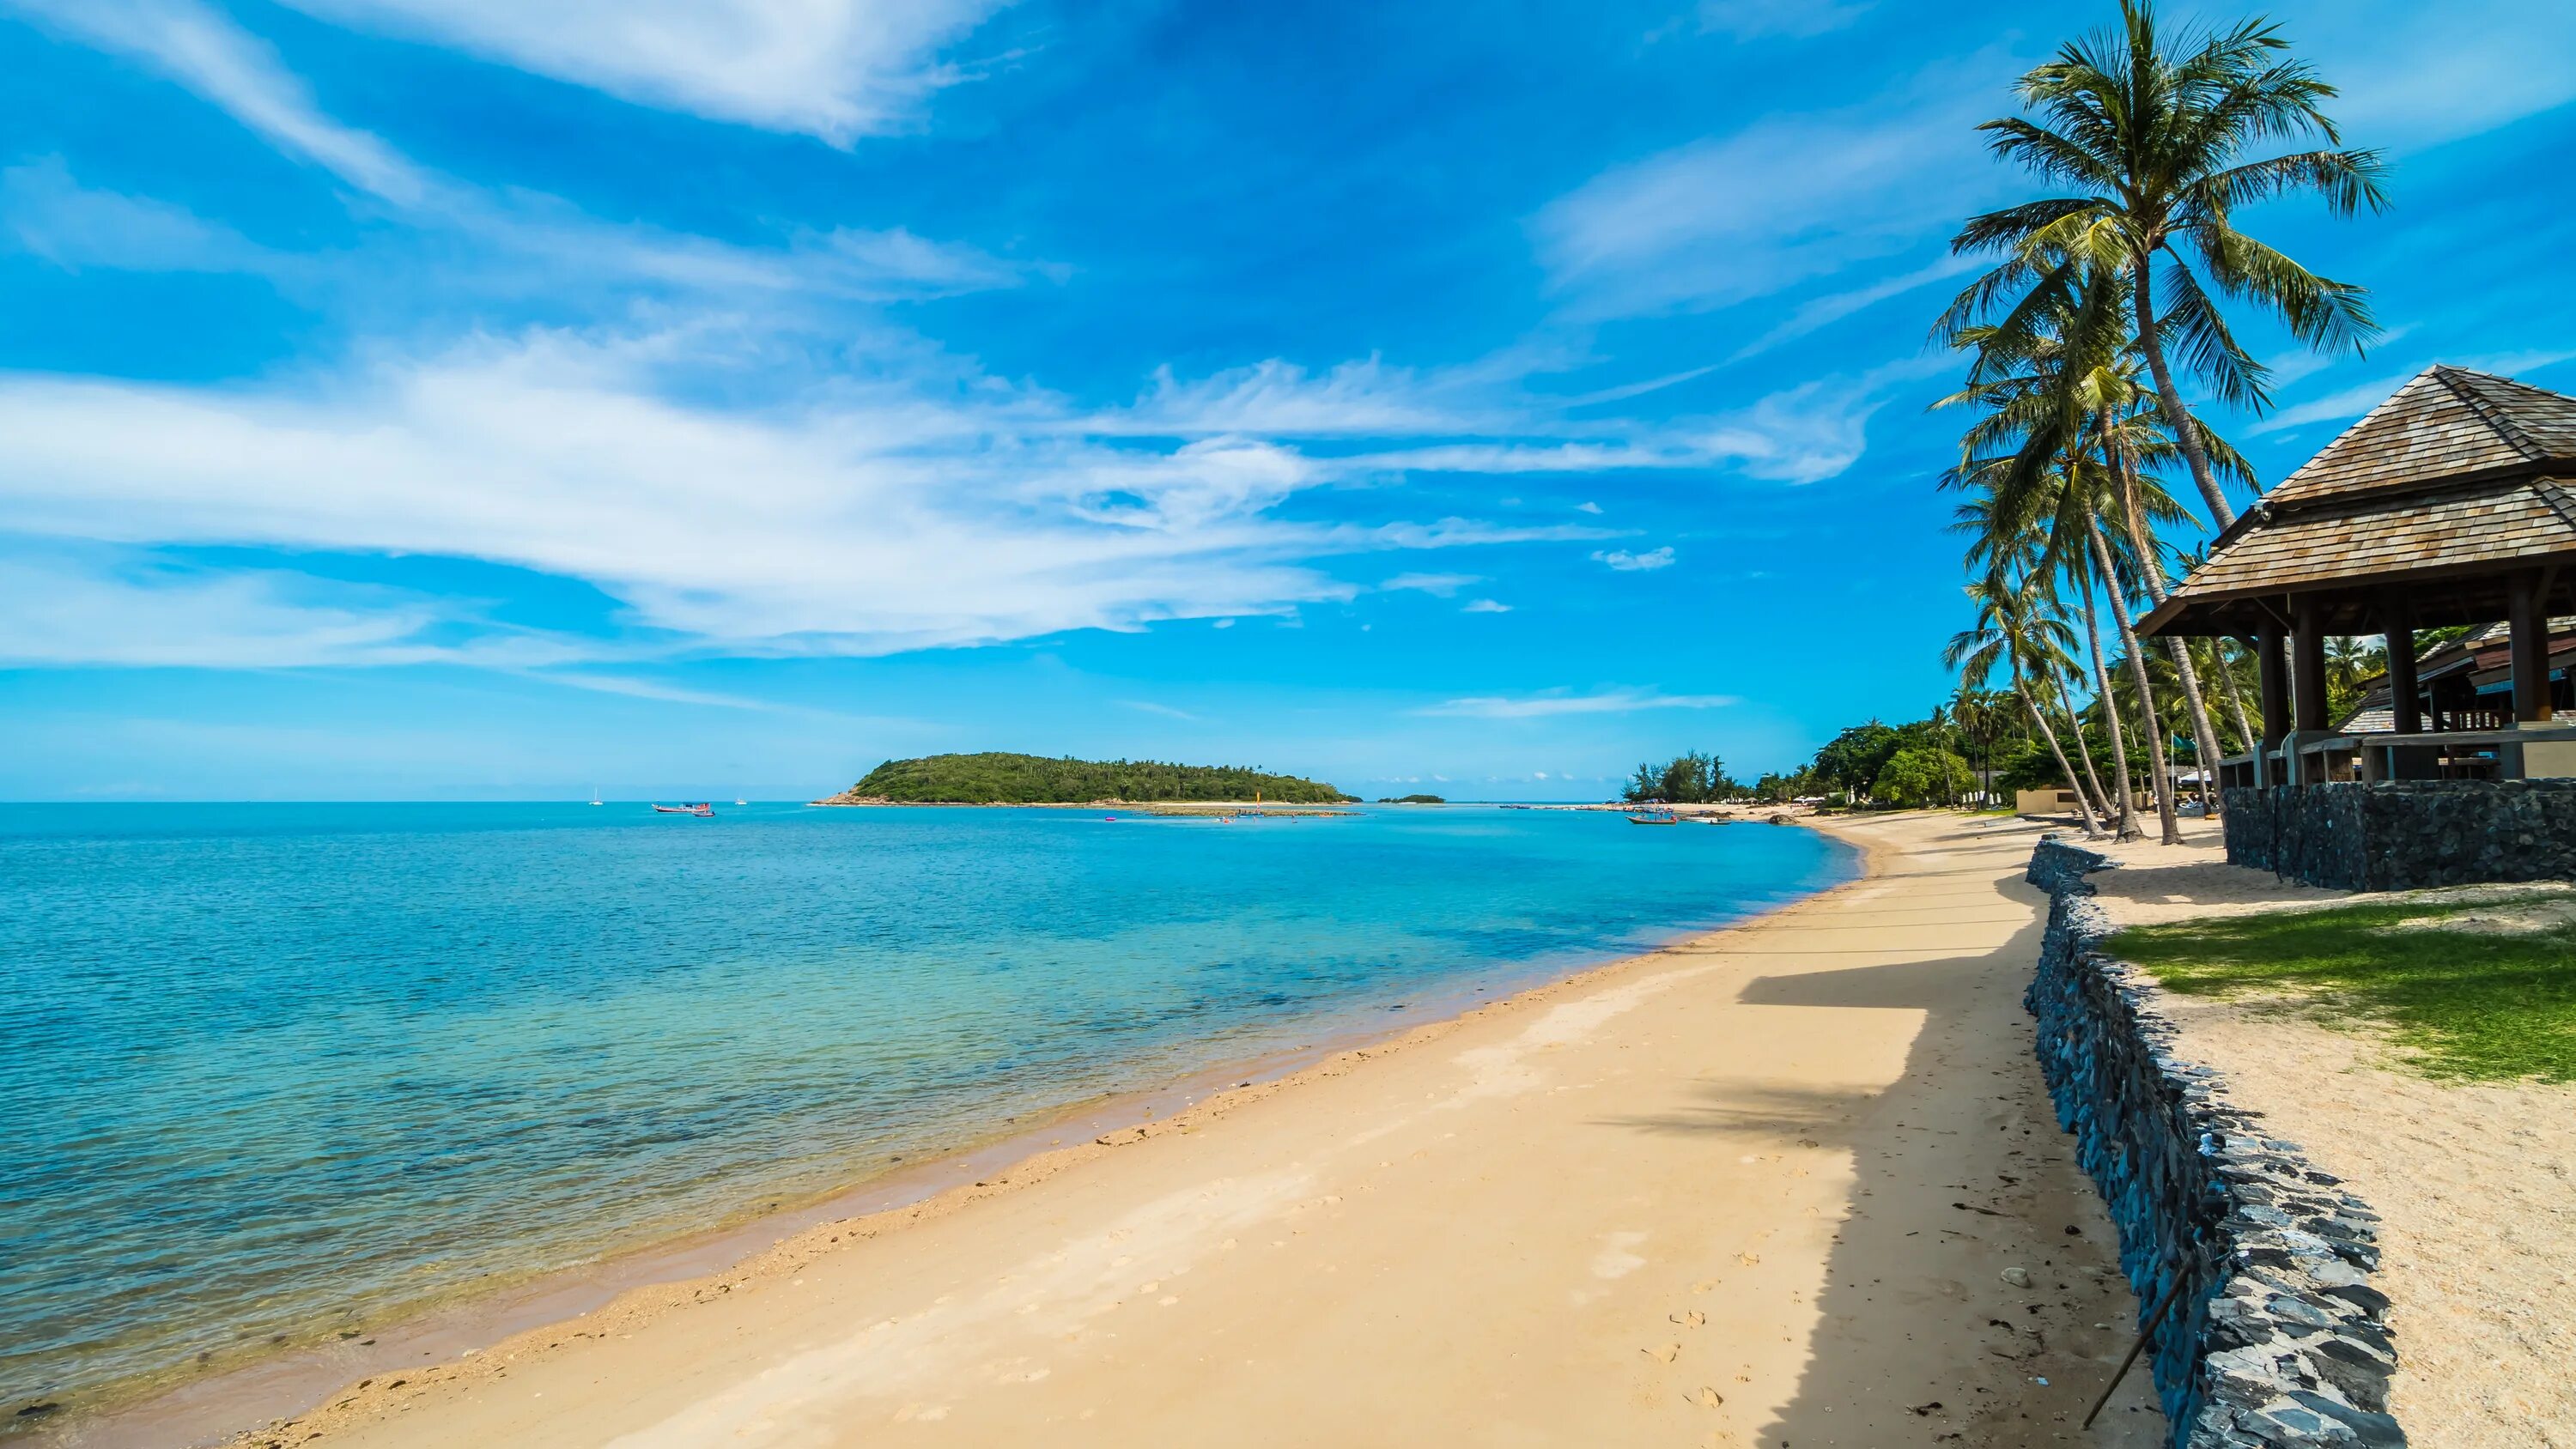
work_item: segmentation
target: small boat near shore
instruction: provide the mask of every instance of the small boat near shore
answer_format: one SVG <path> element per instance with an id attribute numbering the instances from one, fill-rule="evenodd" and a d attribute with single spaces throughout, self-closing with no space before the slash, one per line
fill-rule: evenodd
<path id="1" fill-rule="evenodd" d="M 700 802 L 678 805 L 664 805 L 657 802 L 650 805 L 653 813 L 662 814 L 687 815 L 701 817 L 712 817 L 714 813 L 711 802 Z"/>
<path id="2" fill-rule="evenodd" d="M 1680 823 L 1680 819 L 1676 813 L 1669 811 L 1648 811 L 1626 813 L 1625 818 L 1631 825 L 1676 825 Z"/>

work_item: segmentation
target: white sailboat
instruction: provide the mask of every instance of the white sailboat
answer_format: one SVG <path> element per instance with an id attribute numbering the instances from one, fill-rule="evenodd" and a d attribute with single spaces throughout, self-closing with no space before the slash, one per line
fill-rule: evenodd
<path id="1" fill-rule="evenodd" d="M 603 803 L 598 785 L 594 785 L 589 804 L 593 806 L 601 806 Z"/>

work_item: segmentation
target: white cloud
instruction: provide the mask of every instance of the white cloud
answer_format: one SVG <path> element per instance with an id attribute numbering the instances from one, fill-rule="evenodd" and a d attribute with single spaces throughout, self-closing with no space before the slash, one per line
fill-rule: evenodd
<path id="1" fill-rule="evenodd" d="M 969 246 L 923 238 L 901 227 L 799 232 L 773 247 L 747 247 L 644 225 L 603 222 L 556 197 L 526 190 L 487 191 L 423 169 L 379 138 L 323 115 L 302 80 L 285 69 L 272 48 L 199 0 L 2 0 L 75 39 L 140 61 L 223 110 L 284 152 L 317 164 L 391 207 L 394 216 L 427 234 L 460 234 L 472 244 L 463 258 L 443 248 L 437 262 L 445 292 L 596 294 L 630 304 L 639 285 L 698 292 L 878 301 L 1014 286 L 1032 274 L 1061 275 L 1061 268 L 1005 261 Z M 66 171 L 46 175 L 40 165 L 11 202 L 38 218 L 31 226 L 49 258 L 63 265 L 272 270 L 285 264 L 163 202 L 81 190 Z M 297 259 L 298 271 L 317 276 L 337 270 L 356 288 L 379 285 L 364 257 Z"/>
<path id="2" fill-rule="evenodd" d="M 1514 611 L 1511 606 L 1489 598 L 1480 598 L 1471 601 L 1461 607 L 1461 612 L 1472 614 L 1500 614 Z"/>
<path id="3" fill-rule="evenodd" d="M 1626 713 L 1659 709 L 1704 709 L 1728 707 L 1739 702 L 1737 697 L 1722 695 L 1668 695 L 1652 689 L 1618 689 L 1586 694 L 1558 691 L 1523 697 L 1488 696 L 1460 698 L 1410 712 L 1417 715 L 1493 719 L 1513 719 L 1576 715 Z"/>
<path id="4" fill-rule="evenodd" d="M 1491 405 L 1461 408 L 1462 394 L 1482 380 L 1456 377 L 1429 379 L 1371 358 L 1342 364 L 1320 375 L 1278 358 L 1223 371 L 1192 382 L 1181 382 L 1168 367 L 1158 370 L 1148 391 L 1129 409 L 1086 420 L 1093 431 L 1172 436 L 1204 436 L 1233 433 L 1312 437 L 1448 434 L 1503 422 Z"/>
<path id="5" fill-rule="evenodd" d="M 377 136 L 333 121 L 317 108 L 306 85 L 284 67 L 271 46 L 246 32 L 200 0 L 4 0 L 62 33 L 142 62 L 211 101 L 279 147 L 322 166 L 366 192 L 406 207 L 426 200 L 436 183 Z"/>
<path id="6" fill-rule="evenodd" d="M 1669 546 L 1662 546 L 1650 551 L 1635 553 L 1624 550 L 1593 552 L 1590 557 L 1616 571 L 1652 571 L 1668 567 L 1675 562 L 1674 550 Z"/>
<path id="7" fill-rule="evenodd" d="M 985 407 L 929 400 L 908 386 L 839 384 L 762 415 L 684 406 L 656 387 L 654 339 L 604 342 L 540 333 L 512 342 L 485 340 L 421 361 L 388 362 L 367 376 L 307 389 L 222 390 L 24 376 L 0 378 L 0 427 L 9 463 L 0 473 L 0 518 L 22 532 L 135 544 L 225 544 L 474 557 L 589 581 L 624 603 L 632 626 L 742 652 L 866 652 L 1017 637 L 1074 628 L 1133 629 L 1163 618 L 1258 614 L 1357 592 L 1304 562 L 1320 554 L 1442 544 L 1474 527 L 1339 531 L 1281 522 L 1267 511 L 1316 476 L 1306 459 L 1269 443 L 1221 439 L 1147 451 L 1020 432 L 1011 413 L 1044 400 L 1008 395 Z"/>
<path id="8" fill-rule="evenodd" d="M 1151 701 L 1132 701 L 1121 701 L 1128 708 L 1187 722 L 1199 722 L 1202 717 L 1171 706 Z"/>
<path id="9" fill-rule="evenodd" d="M 298 9 L 345 24 L 444 44 L 532 72 L 599 89 L 628 101 L 776 130 L 811 134 L 836 144 L 912 124 L 928 97 L 967 74 L 938 58 L 941 48 L 967 34 L 999 6 L 999 0 L 554 0 L 535 6 L 520 0 L 286 0 Z"/>
<path id="10" fill-rule="evenodd" d="M 432 641 L 431 632 L 456 621 L 455 606 L 396 590 L 324 581 L 288 570 L 210 570 L 157 562 L 122 550 L 29 548 L 22 539 L 0 556 L 0 663 L 22 666 L 116 665 L 250 668 L 447 662 L 523 669 L 563 663 L 580 657 L 577 647 L 527 633 L 488 635 L 468 647 Z"/>
<path id="11" fill-rule="evenodd" d="M 1774 116 L 1604 172 L 1540 211 L 1531 228 L 1553 288 L 1581 315 L 1616 316 L 1728 306 L 1940 238 L 2001 182 L 1972 127 L 1993 112 L 2016 65 L 1999 53 L 1929 69 L 1899 93 L 1841 110 Z"/>
<path id="12" fill-rule="evenodd" d="M 0 170 L 0 223 L 18 248 L 61 266 L 160 271 L 262 271 L 275 265 L 277 258 L 231 230 L 204 221 L 186 209 L 160 201 L 83 187 L 58 156 Z"/>
<path id="13" fill-rule="evenodd" d="M 1588 514 L 1599 515 L 1604 511 L 1597 502 L 1587 501 L 1576 505 L 1576 510 Z"/>

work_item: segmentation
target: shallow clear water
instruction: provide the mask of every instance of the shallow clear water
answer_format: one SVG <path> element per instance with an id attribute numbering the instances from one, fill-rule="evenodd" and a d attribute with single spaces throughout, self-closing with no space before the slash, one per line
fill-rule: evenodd
<path id="1" fill-rule="evenodd" d="M 1101 811 L 728 808 L 713 821 L 581 805 L 0 806 L 0 1407 L 154 1377 L 489 1281 L 553 1267 L 862 1178 L 888 1160 L 990 1134 L 1007 1118 L 1377 1022 L 1396 1004 L 1518 984 L 1771 906 L 1851 874 L 1848 852 L 1808 831 L 1747 825 L 1637 830 L 1615 815 L 1473 809 L 1375 810 L 1350 819 L 1106 822 Z"/>

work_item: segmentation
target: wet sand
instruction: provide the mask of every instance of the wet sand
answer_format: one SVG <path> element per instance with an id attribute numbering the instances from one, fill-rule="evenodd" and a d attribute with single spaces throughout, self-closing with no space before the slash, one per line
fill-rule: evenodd
<path id="1" fill-rule="evenodd" d="M 2034 831 L 2018 822 L 1912 815 L 1834 826 L 1872 853 L 1867 877 L 1757 921 L 1615 964 L 1016 1165 L 907 1208 L 815 1226 L 751 1261 L 694 1283 L 652 1286 L 456 1362 L 374 1374 L 310 1414 L 245 1442 L 369 1445 L 1309 1444 L 2042 1444 L 2064 1441 L 2128 1341 L 2135 1306 L 2111 1266 L 2108 1223 L 2048 1115 L 2018 998 L 2036 952 L 2039 895 L 2018 882 Z M 2087 1442 L 2147 1444 L 2162 1431 L 2142 1383 L 2129 1384 Z"/>

